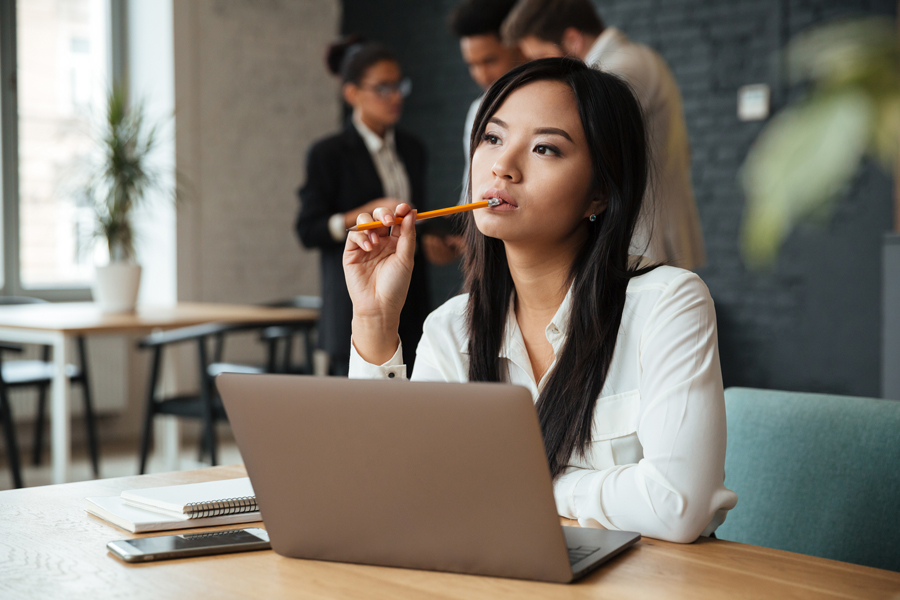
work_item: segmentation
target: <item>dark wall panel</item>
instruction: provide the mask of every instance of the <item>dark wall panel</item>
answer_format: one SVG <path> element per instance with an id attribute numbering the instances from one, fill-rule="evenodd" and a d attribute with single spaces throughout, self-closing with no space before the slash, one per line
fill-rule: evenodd
<path id="1" fill-rule="evenodd" d="M 746 84 L 767 83 L 772 87 L 775 110 L 793 95 L 783 86 L 777 53 L 792 36 L 810 26 L 838 17 L 878 14 L 896 16 L 895 0 L 617 0 L 596 2 L 605 21 L 660 52 L 669 63 L 682 91 L 693 156 L 693 179 L 710 263 L 700 271 L 716 302 L 719 321 L 721 353 L 726 384 L 878 396 L 880 384 L 880 247 L 882 233 L 890 228 L 892 216 L 892 181 L 870 164 L 863 168 L 830 222 L 818 228 L 805 226 L 791 236 L 774 269 L 764 273 L 748 272 L 741 260 L 737 239 L 745 201 L 737 180 L 739 167 L 763 124 L 739 122 L 736 115 L 737 88 Z M 461 140 L 466 109 L 480 91 L 469 78 L 455 40 L 445 27 L 446 16 L 456 1 L 344 0 L 343 31 L 363 34 L 393 46 L 415 85 L 401 124 L 424 140 L 431 154 L 429 207 L 447 206 L 458 199 L 463 164 Z M 434 285 L 436 305 L 458 289 L 459 277 L 455 268 L 435 269 Z"/>

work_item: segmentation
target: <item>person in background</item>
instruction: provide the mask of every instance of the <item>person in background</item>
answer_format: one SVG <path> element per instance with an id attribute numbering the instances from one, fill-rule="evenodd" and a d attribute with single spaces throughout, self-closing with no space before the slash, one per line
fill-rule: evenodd
<path id="1" fill-rule="evenodd" d="M 500 27 L 517 0 L 464 0 L 457 5 L 449 16 L 448 25 L 453 34 L 459 39 L 461 55 L 468 68 L 471 78 L 483 90 L 487 90 L 497 79 L 516 66 L 524 62 L 524 58 L 516 45 L 507 45 L 502 42 Z M 458 257 L 462 247 L 462 237 L 458 235 L 448 235 L 441 238 L 435 236 L 423 242 L 432 254 L 439 259 L 436 264 L 446 264 Z M 463 147 L 467 166 L 469 151 L 469 139 L 477 110 L 483 97 L 483 93 L 471 103 L 466 117 L 463 138 Z M 468 167 L 463 172 L 460 204 L 468 203 Z"/>
<path id="2" fill-rule="evenodd" d="M 353 309 L 345 281 L 341 259 L 348 228 L 354 226 L 358 215 L 370 213 L 380 206 L 393 210 L 402 203 L 420 207 L 425 201 L 426 147 L 415 137 L 395 127 L 411 85 L 403 76 L 397 58 L 391 50 L 381 44 L 364 41 L 360 36 L 350 36 L 330 45 L 326 58 L 328 69 L 341 78 L 343 99 L 352 109 L 352 116 L 342 131 L 314 143 L 308 153 L 305 184 L 299 191 L 301 206 L 296 222 L 296 231 L 304 247 L 320 249 L 323 305 L 318 333 L 319 347 L 329 354 L 332 374 L 345 376 L 348 370 Z M 403 358 L 414 362 L 414 354 L 429 307 L 427 268 L 425 260 L 417 260 L 404 310 L 400 320 L 400 335 L 409 351 Z"/>
<path id="3" fill-rule="evenodd" d="M 510 44 L 517 43 L 527 59 L 567 56 L 580 58 L 589 65 L 620 76 L 633 88 L 641 104 L 651 143 L 651 178 L 643 213 L 633 241 L 632 252 L 685 269 L 695 270 L 705 264 L 706 258 L 700 222 L 692 187 L 690 150 L 680 91 L 668 66 L 662 58 L 649 47 L 631 41 L 619 29 L 605 26 L 590 0 L 519 0 L 501 27 L 504 40 Z"/>
<path id="4" fill-rule="evenodd" d="M 449 24 L 452 31 L 459 39 L 462 57 L 468 67 L 471 78 L 485 91 L 499 78 L 513 68 L 524 62 L 524 58 L 517 45 L 507 45 L 502 41 L 500 27 L 517 0 L 465 0 L 456 6 L 449 19 Z M 470 137 L 476 113 L 483 97 L 483 93 L 472 102 L 467 113 L 464 129 L 463 141 L 464 155 L 468 164 Z M 461 203 L 467 203 L 468 167 L 464 171 Z"/>

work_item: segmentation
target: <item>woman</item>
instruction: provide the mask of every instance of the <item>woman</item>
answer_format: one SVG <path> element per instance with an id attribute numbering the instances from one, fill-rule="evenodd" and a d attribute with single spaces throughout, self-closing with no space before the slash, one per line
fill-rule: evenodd
<path id="1" fill-rule="evenodd" d="M 590 69 L 578 60 L 553 58 L 528 63 L 511 71 L 492 86 L 480 107 L 472 133 L 471 199 L 500 198 L 501 206 L 468 213 L 466 269 L 467 294 L 453 298 L 428 317 L 412 379 L 452 381 L 505 381 L 529 387 L 535 399 L 560 515 L 577 519 L 583 525 L 635 531 L 651 537 L 686 543 L 715 530 L 738 499 L 724 487 L 725 415 L 713 303 L 702 281 L 692 272 L 665 266 L 652 267 L 627 254 L 647 179 L 647 144 L 639 106 L 627 85 L 612 75 Z M 415 233 L 411 218 L 388 230 L 394 218 L 416 212 L 402 204 L 393 211 L 379 208 L 374 214 L 386 227 L 350 235 L 345 246 L 344 267 L 354 307 L 351 377 L 401 377 L 406 373 L 398 350 L 397 323 L 412 270 Z M 371 215 L 360 215 L 358 223 L 373 221 Z"/>
<path id="2" fill-rule="evenodd" d="M 341 78 L 343 98 L 352 109 L 352 116 L 343 131 L 315 143 L 308 153 L 306 184 L 299 191 L 301 207 L 296 223 L 296 232 L 305 247 L 321 249 L 321 266 L 323 305 L 319 327 L 319 347 L 329 354 L 334 375 L 346 375 L 349 363 L 352 307 L 345 283 L 341 260 L 347 229 L 355 224 L 357 215 L 374 211 L 376 207 L 396 208 L 400 203 L 419 207 L 424 201 L 427 157 L 424 145 L 416 138 L 394 127 L 401 115 L 403 99 L 409 92 L 409 81 L 403 78 L 397 59 L 390 50 L 380 44 L 364 42 L 359 36 L 352 36 L 331 45 L 326 60 L 329 70 Z M 429 305 L 426 261 L 418 260 L 412 274 L 413 284 L 400 321 L 400 334 L 408 350 L 405 358 L 411 366 Z"/>

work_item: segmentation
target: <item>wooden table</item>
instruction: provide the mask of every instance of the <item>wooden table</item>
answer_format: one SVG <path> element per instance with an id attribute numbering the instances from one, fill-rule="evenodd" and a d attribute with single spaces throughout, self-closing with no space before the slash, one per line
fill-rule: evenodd
<path id="1" fill-rule="evenodd" d="M 136 537 L 84 512 L 84 496 L 118 495 L 122 490 L 246 476 L 241 465 L 175 473 L 110 479 L 0 492 L 0 598 L 106 598 L 147 599 L 256 598 L 439 598 L 492 599 L 585 598 L 622 599 L 711 598 L 897 598 L 900 593 L 900 574 L 866 567 L 719 540 L 705 540 L 686 546 L 646 538 L 581 582 L 567 585 L 284 558 L 271 551 L 263 551 L 128 565 L 107 554 L 105 544 L 112 540 Z"/>
<path id="2" fill-rule="evenodd" d="M 51 437 L 53 483 L 64 483 L 67 479 L 70 462 L 70 430 L 71 412 L 69 388 L 65 370 L 67 359 L 76 336 L 148 333 L 155 330 L 168 329 L 214 322 L 258 324 L 262 325 L 314 321 L 318 319 L 319 310 L 299 308 L 272 308 L 256 306 L 206 303 L 179 303 L 169 307 L 139 306 L 134 313 L 103 314 L 94 303 L 44 303 L 0 306 L 0 340 L 12 342 L 49 345 L 53 347 L 54 376 L 51 385 Z"/>

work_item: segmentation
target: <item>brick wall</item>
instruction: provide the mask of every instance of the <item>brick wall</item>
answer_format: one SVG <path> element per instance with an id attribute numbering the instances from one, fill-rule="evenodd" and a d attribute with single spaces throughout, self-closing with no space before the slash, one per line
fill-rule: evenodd
<path id="1" fill-rule="evenodd" d="M 604 20 L 634 38 L 655 48 L 669 63 L 682 91 L 693 156 L 693 178 L 710 264 L 700 271 L 716 302 L 725 384 L 878 396 L 880 387 L 880 253 L 882 233 L 890 229 L 892 218 L 892 181 L 871 165 L 864 166 L 829 223 L 819 227 L 804 227 L 790 237 L 774 270 L 763 273 L 750 272 L 743 266 L 737 243 L 744 202 L 737 180 L 738 170 L 762 123 L 741 123 L 736 116 L 736 90 L 744 84 L 767 83 L 772 86 L 774 109 L 783 106 L 791 92 L 783 84 L 776 53 L 792 36 L 810 26 L 839 16 L 880 14 L 896 16 L 897 4 L 894 0 L 845 1 L 833 0 L 619 0 L 596 2 Z M 423 138 L 430 150 L 430 207 L 449 205 L 458 197 L 463 160 L 461 140 L 466 107 L 479 93 L 461 61 L 456 40 L 448 33 L 444 19 L 456 1 L 384 0 L 375 4 L 364 0 L 344 0 L 343 32 L 358 32 L 393 46 L 415 84 L 401 125 Z M 460 281 L 454 268 L 435 269 L 436 304 L 455 291 Z"/>

